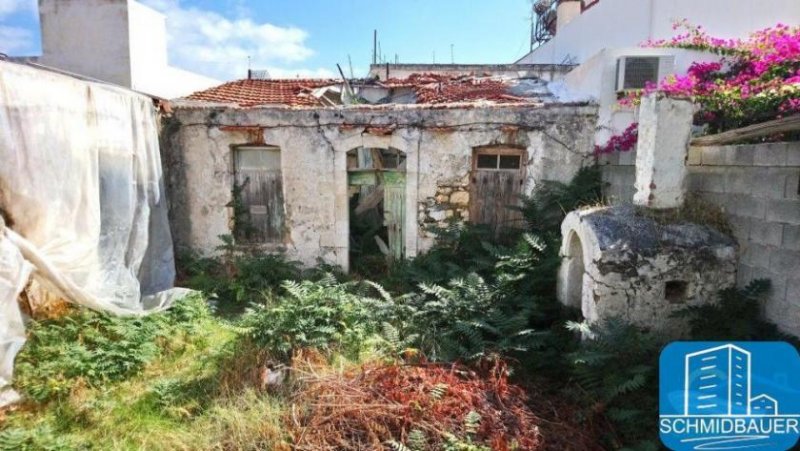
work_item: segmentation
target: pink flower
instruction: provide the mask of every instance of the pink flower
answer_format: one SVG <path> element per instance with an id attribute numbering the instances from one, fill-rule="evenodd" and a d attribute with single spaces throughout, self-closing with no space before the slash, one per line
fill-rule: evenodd
<path id="1" fill-rule="evenodd" d="M 629 151 L 636 146 L 638 139 L 638 123 L 633 123 L 620 134 L 612 136 L 604 146 L 595 145 L 595 155 L 608 154 L 618 152 Z"/>

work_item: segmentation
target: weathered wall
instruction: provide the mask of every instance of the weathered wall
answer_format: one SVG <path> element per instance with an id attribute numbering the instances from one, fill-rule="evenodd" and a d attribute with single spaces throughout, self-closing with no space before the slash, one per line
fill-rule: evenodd
<path id="1" fill-rule="evenodd" d="M 168 66 L 167 57 L 167 36 L 165 15 L 134 0 L 39 0 L 43 55 L 37 61 L 48 66 L 126 87 L 152 95 L 167 98 L 180 97 L 221 83 L 217 80 Z"/>
<path id="2" fill-rule="evenodd" d="M 800 336 L 800 142 L 784 143 L 691 148 L 688 155 L 689 191 L 722 208 L 730 221 L 734 235 L 740 245 L 737 284 L 744 285 L 755 278 L 770 278 L 774 287 L 765 308 L 766 315 L 783 329 Z M 620 164 L 620 156 L 604 158 L 604 179 L 608 184 L 606 193 L 616 203 L 630 202 L 633 191 L 634 168 L 631 164 Z M 629 156 L 622 155 L 623 163 Z"/>
<path id="3" fill-rule="evenodd" d="M 374 107 L 339 109 L 297 109 L 281 108 L 237 109 L 222 107 L 205 107 L 185 103 L 175 105 L 175 114 L 164 131 L 165 159 L 171 203 L 171 217 L 177 247 L 210 252 L 219 244 L 218 236 L 230 233 L 231 211 L 226 205 L 230 202 L 233 183 L 231 146 L 261 142 L 281 148 L 288 235 L 284 245 L 267 247 L 266 250 L 285 250 L 289 256 L 313 265 L 318 259 L 348 267 L 349 223 L 346 152 L 358 147 L 393 147 L 406 153 L 406 199 L 405 246 L 408 257 L 429 248 L 433 239 L 419 232 L 426 208 L 443 209 L 445 205 L 437 205 L 436 196 L 442 194 L 441 187 L 462 183 L 469 173 L 473 148 L 488 145 L 511 145 L 527 149 L 527 178 L 524 189 L 529 192 L 539 180 L 568 181 L 577 170 L 591 160 L 596 107 L 590 106 L 553 105 L 544 107 L 522 106 L 474 106 L 462 108 Z M 459 201 L 451 196 L 441 204 Z"/>
<path id="4" fill-rule="evenodd" d="M 700 305 L 714 301 L 717 291 L 734 285 L 736 270 L 736 244 L 733 239 L 706 226 L 694 224 L 662 224 L 644 212 L 628 205 L 620 206 L 587 208 L 569 213 L 562 224 L 562 247 L 559 254 L 564 258 L 559 274 L 558 295 L 562 303 L 580 308 L 585 319 L 592 322 L 614 317 L 623 319 L 639 326 L 678 336 L 685 328 L 685 321 L 673 319 L 670 315 L 686 307 Z"/>
<path id="5" fill-rule="evenodd" d="M 538 64 L 534 65 L 520 64 L 387 64 L 371 64 L 368 76 L 384 80 L 391 78 L 406 78 L 413 74 L 426 73 L 447 74 L 455 76 L 460 75 L 488 75 L 500 77 L 521 78 L 538 78 L 548 81 L 559 80 L 575 66 L 569 65 L 557 64 Z"/>

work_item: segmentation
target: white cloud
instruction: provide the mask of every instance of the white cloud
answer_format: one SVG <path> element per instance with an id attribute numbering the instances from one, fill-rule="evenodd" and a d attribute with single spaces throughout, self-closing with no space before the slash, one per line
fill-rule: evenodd
<path id="1" fill-rule="evenodd" d="M 0 0 L 0 18 L 13 14 L 20 11 L 36 11 L 37 1 L 35 0 Z"/>
<path id="2" fill-rule="evenodd" d="M 22 28 L 0 25 L 0 53 L 13 54 L 17 54 L 22 51 L 28 51 L 31 47 L 33 43 L 33 34 L 30 30 Z"/>
<path id="3" fill-rule="evenodd" d="M 251 60 L 251 67 L 255 69 L 267 68 L 274 77 L 298 73 L 308 75 L 331 75 L 324 69 L 289 69 L 293 66 L 308 60 L 314 53 L 306 44 L 308 33 L 297 27 L 281 27 L 266 23 L 258 23 L 246 17 L 230 19 L 216 12 L 182 5 L 179 0 L 141 0 L 146 4 L 167 15 L 167 29 L 170 40 L 169 44 L 170 64 L 220 79 L 245 78 L 249 56 Z"/>

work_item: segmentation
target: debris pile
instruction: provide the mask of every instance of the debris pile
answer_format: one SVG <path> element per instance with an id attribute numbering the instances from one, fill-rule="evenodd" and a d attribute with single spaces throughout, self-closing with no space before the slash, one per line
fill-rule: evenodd
<path id="1" fill-rule="evenodd" d="M 505 364 L 497 361 L 482 374 L 458 364 L 377 365 L 372 363 L 344 373 L 322 374 L 310 368 L 295 368 L 301 387 L 294 396 L 295 404 L 288 420 L 294 446 L 300 450 L 345 450 L 384 449 L 388 446 L 397 449 L 440 449 L 446 443 L 465 443 L 482 444 L 494 450 L 543 450 L 543 438 L 537 425 L 541 422 L 526 405 L 527 398 L 524 389 L 509 383 Z"/>

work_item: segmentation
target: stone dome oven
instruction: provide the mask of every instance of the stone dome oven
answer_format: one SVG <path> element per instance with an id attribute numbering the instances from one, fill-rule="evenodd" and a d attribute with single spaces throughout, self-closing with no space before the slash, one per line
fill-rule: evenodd
<path id="1" fill-rule="evenodd" d="M 671 317 L 672 313 L 688 305 L 696 305 L 714 300 L 719 290 L 732 286 L 735 282 L 736 266 L 736 244 L 733 239 L 707 226 L 689 223 L 661 224 L 643 210 L 629 206 L 601 207 L 573 211 L 564 220 L 561 231 L 564 238 L 560 252 L 563 259 L 559 275 L 558 295 L 563 304 L 580 308 L 585 319 L 592 323 L 610 317 L 621 318 L 643 327 L 665 331 L 679 331 L 682 327 Z"/>

